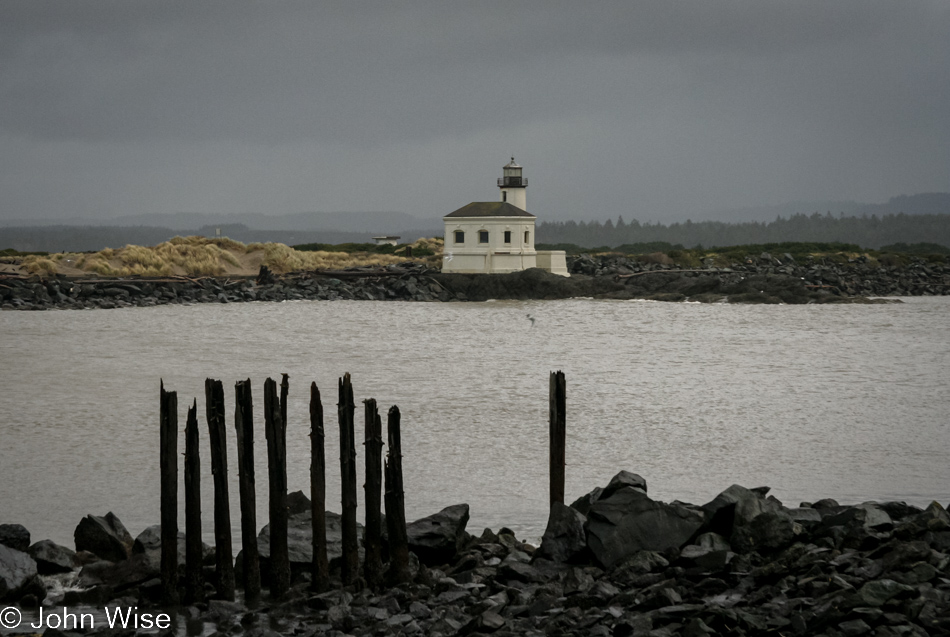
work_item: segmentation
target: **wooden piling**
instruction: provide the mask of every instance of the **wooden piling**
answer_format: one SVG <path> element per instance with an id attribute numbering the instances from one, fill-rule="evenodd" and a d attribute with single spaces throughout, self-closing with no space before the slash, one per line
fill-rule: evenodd
<path id="1" fill-rule="evenodd" d="M 401 416 L 397 406 L 392 406 L 388 413 L 387 431 L 389 448 L 385 465 L 385 507 L 390 557 L 390 566 L 387 576 L 388 584 L 395 586 L 410 580 L 409 557 L 403 485 L 400 424 Z"/>
<path id="2" fill-rule="evenodd" d="M 206 414 L 210 437 L 210 448 L 214 489 L 214 529 L 217 585 L 216 590 L 217 598 L 233 601 L 235 597 L 235 579 L 231 535 L 231 527 L 227 473 L 228 469 L 227 457 L 225 411 L 223 385 L 221 381 L 208 378 L 205 383 L 206 403 Z"/>
<path id="3" fill-rule="evenodd" d="M 186 529 L 185 604 L 193 604 L 203 601 L 204 594 L 202 568 L 203 556 L 201 520 L 200 469 L 199 439 L 196 400 L 188 410 L 185 434 L 185 453 L 184 474 Z"/>
<path id="4" fill-rule="evenodd" d="M 166 392 L 162 381 L 160 381 L 160 511 L 161 533 L 161 591 L 162 603 L 168 605 L 177 605 L 179 601 L 177 588 L 178 576 L 178 446 L 177 392 Z"/>
<path id="5" fill-rule="evenodd" d="M 261 580 L 257 539 L 256 498 L 254 459 L 253 407 L 251 381 L 249 379 L 235 383 L 235 413 L 234 420 L 237 442 L 242 543 L 242 583 L 247 604 L 259 601 L 261 590 Z"/>
<path id="6" fill-rule="evenodd" d="M 264 391 L 265 432 L 268 450 L 270 548 L 270 589 L 272 597 L 277 598 L 283 597 L 290 589 L 290 572 L 288 550 L 288 525 L 286 459 L 286 424 L 282 417 L 282 407 L 278 398 L 276 382 L 269 377 L 265 382 Z"/>
<path id="7" fill-rule="evenodd" d="M 281 389 L 280 396 L 280 416 L 285 432 L 288 420 L 287 415 L 287 401 L 289 389 L 289 375 L 285 373 L 282 373 Z"/>
<path id="8" fill-rule="evenodd" d="M 382 583 L 381 514 L 382 476 L 382 452 L 381 421 L 375 399 L 366 399 L 364 403 L 364 442 L 365 464 L 364 500 L 365 506 L 364 553 L 363 575 L 368 587 L 373 590 L 379 589 Z"/>
<path id="9" fill-rule="evenodd" d="M 550 379 L 549 404 L 549 454 L 550 476 L 550 499 L 551 507 L 555 502 L 564 504 L 565 478 L 566 422 L 565 412 L 566 408 L 566 381 L 563 371 L 551 372 Z"/>
<path id="10" fill-rule="evenodd" d="M 312 571 L 311 588 L 317 593 L 329 590 L 329 570 L 326 541 L 326 476 L 324 414 L 319 389 L 314 381 L 311 385 L 310 413 L 311 425 L 311 502 L 312 524 Z"/>
<path id="11" fill-rule="evenodd" d="M 354 425 L 355 406 L 353 396 L 350 374 L 346 373 L 339 381 L 338 390 L 338 416 L 340 431 L 340 451 L 342 494 L 342 559 L 341 576 L 344 586 L 354 583 L 358 576 L 359 564 L 357 530 L 356 526 L 357 494 L 356 459 Z"/>

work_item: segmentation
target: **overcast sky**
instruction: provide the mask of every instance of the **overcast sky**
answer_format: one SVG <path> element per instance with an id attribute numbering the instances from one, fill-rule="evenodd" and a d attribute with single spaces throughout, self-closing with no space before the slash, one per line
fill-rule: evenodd
<path id="1" fill-rule="evenodd" d="M 397 210 L 435 219 L 473 200 L 497 200 L 496 178 L 512 154 L 526 168 L 528 210 L 542 218 L 684 219 L 712 209 L 817 200 L 883 201 L 895 195 L 950 190 L 950 1 L 878 2 L 870 0 L 583 2 L 319 2 L 0 0 L 0 219 L 101 218 L 164 212 L 269 212 Z"/>

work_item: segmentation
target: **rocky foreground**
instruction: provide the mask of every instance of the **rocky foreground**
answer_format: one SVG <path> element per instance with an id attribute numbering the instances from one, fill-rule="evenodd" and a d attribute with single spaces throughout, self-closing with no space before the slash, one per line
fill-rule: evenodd
<path id="1" fill-rule="evenodd" d="M 290 496 L 290 553 L 295 586 L 284 600 L 268 600 L 256 608 L 214 599 L 213 568 L 206 568 L 208 602 L 169 611 L 191 631 L 206 629 L 258 637 L 281 635 L 590 635 L 594 636 L 815 635 L 933 635 L 950 633 L 950 516 L 936 501 L 923 510 L 897 501 L 844 506 L 828 499 L 789 508 L 767 494 L 768 488 L 747 489 L 735 484 L 704 506 L 652 500 L 642 477 L 622 471 L 604 488 L 598 488 L 569 506 L 556 505 L 539 548 L 519 540 L 507 529 L 467 534 L 468 505 L 460 504 L 408 525 L 413 564 L 411 582 L 377 591 L 339 585 L 339 516 L 328 515 L 328 551 L 337 581 L 330 593 L 309 592 L 310 538 L 309 502 L 299 493 Z M 76 527 L 76 552 L 45 540 L 31 545 L 28 532 L 18 525 L 0 525 L 0 601 L 30 607 L 46 597 L 45 582 L 37 574 L 76 572 L 81 589 L 46 603 L 69 607 L 114 605 L 152 608 L 158 595 L 159 527 L 149 527 L 134 542 L 115 515 L 88 516 Z M 269 529 L 260 533 L 263 575 L 267 576 Z"/>

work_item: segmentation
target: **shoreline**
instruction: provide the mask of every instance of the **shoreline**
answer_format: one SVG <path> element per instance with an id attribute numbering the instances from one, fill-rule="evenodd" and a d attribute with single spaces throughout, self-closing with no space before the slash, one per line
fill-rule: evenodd
<path id="1" fill-rule="evenodd" d="M 55 570 L 76 574 L 80 584 L 46 606 L 47 616 L 90 608 L 136 608 L 139 615 L 168 612 L 175 633 L 185 624 L 230 633 L 239 630 L 260 637 L 282 634 L 533 635 L 704 635 L 708 634 L 907 635 L 944 634 L 950 626 L 950 516 L 939 502 L 923 508 L 899 502 L 869 502 L 845 507 L 830 498 L 788 507 L 768 494 L 768 487 L 746 488 L 735 484 L 704 505 L 652 500 L 643 477 L 622 470 L 606 486 L 596 488 L 570 505 L 554 504 L 543 539 L 537 547 L 516 538 L 510 530 L 467 530 L 468 505 L 455 505 L 408 525 L 412 561 L 410 579 L 371 590 L 363 583 L 343 587 L 339 580 L 339 515 L 328 514 L 328 551 L 332 575 L 329 591 L 313 591 L 310 586 L 310 502 L 302 492 L 288 495 L 293 583 L 290 593 L 279 600 L 265 596 L 259 604 L 214 599 L 214 549 L 204 546 L 208 601 L 172 608 L 159 606 L 160 529 L 156 524 L 133 540 L 114 516 L 84 518 L 75 532 L 77 553 L 43 540 L 27 547 L 29 535 L 10 533 L 10 525 L 0 526 L 0 577 L 10 578 L 4 570 L 13 558 L 32 561 L 34 576 L 0 595 L 5 605 L 18 604 L 33 622 L 45 588 L 34 573 Z M 269 552 L 261 542 L 262 572 L 267 584 Z M 112 634 L 108 626 L 95 625 L 84 634 Z M 265 525 L 258 539 L 270 539 Z M 184 560 L 179 536 L 179 563 Z"/>
<path id="2" fill-rule="evenodd" d="M 756 261 L 724 268 L 683 269 L 671 264 L 645 264 L 625 257 L 581 255 L 570 260 L 571 277 L 561 277 L 536 269 L 506 274 L 444 274 L 420 264 L 399 264 L 380 269 L 359 268 L 330 272 L 296 272 L 277 276 L 263 268 L 258 277 L 135 277 L 121 278 L 0 276 L 0 310 L 105 309 L 191 303 L 222 303 L 299 300 L 353 300 L 447 302 L 499 300 L 539 300 L 584 297 L 603 299 L 640 299 L 672 302 L 797 304 L 820 303 L 869 303 L 898 302 L 881 297 L 896 296 L 940 296 L 950 294 L 950 264 L 927 264 L 920 258 L 907 266 L 868 268 L 857 262 L 850 267 L 818 263 L 801 265 L 764 256 Z"/>

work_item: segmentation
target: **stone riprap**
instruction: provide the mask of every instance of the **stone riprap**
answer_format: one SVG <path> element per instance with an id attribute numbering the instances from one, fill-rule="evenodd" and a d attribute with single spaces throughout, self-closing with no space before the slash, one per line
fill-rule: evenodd
<path id="1" fill-rule="evenodd" d="M 836 296 L 937 296 L 950 294 L 950 261 L 932 262 L 920 257 L 911 257 L 906 265 L 887 265 L 858 255 L 844 263 L 821 257 L 808 257 L 796 260 L 791 254 L 776 255 L 764 253 L 758 256 L 732 263 L 727 267 L 717 267 L 708 259 L 702 267 L 681 272 L 684 268 L 663 255 L 657 255 L 654 261 L 663 260 L 667 263 L 647 263 L 633 258 L 615 255 L 579 255 L 568 259 L 570 274 L 597 277 L 627 277 L 624 284 L 632 294 L 645 297 L 657 294 L 678 294 L 689 297 L 708 295 L 731 296 L 754 291 L 755 285 L 743 285 L 743 281 L 762 282 L 789 280 L 799 282 L 809 290 L 825 290 Z M 659 276 L 646 273 L 664 273 Z"/>
<path id="2" fill-rule="evenodd" d="M 632 258 L 607 255 L 581 255 L 568 259 L 572 277 L 564 278 L 538 269 L 506 274 L 444 274 L 417 264 L 397 264 L 381 270 L 355 269 L 333 275 L 308 272 L 277 276 L 270 273 L 254 278 L 91 279 L 58 277 L 0 277 L 0 310 L 82 309 L 137 307 L 176 304 L 306 300 L 446 301 L 482 301 L 490 299 L 557 299 L 579 297 L 746 303 L 819 303 L 868 302 L 866 296 L 950 295 L 950 263 L 931 263 L 917 257 L 907 266 L 872 266 L 862 257 L 846 265 L 814 260 L 801 265 L 788 255 L 778 258 L 768 254 L 727 268 L 707 267 L 686 270 L 675 264 L 644 263 Z"/>
<path id="3" fill-rule="evenodd" d="M 605 487 L 593 490 L 571 506 L 555 506 L 540 548 L 517 539 L 509 529 L 467 534 L 468 506 L 457 505 L 410 524 L 425 541 L 426 559 L 411 560 L 412 580 L 397 587 L 370 590 L 361 583 L 343 588 L 338 567 L 332 572 L 332 591 L 311 593 L 306 568 L 297 569 L 290 595 L 250 609 L 239 602 L 214 601 L 175 610 L 188 624 L 251 637 L 286 635 L 548 635 L 637 636 L 769 635 L 880 636 L 947 634 L 950 629 L 950 516 L 938 502 L 922 508 L 899 502 L 864 503 L 847 507 L 827 499 L 788 508 L 764 488 L 729 487 L 706 505 L 655 501 L 648 496 L 645 479 L 624 471 Z M 109 602 L 153 608 L 160 593 L 157 564 L 146 555 L 154 543 L 154 527 L 138 538 L 132 557 L 116 563 L 100 560 L 83 566 L 78 579 L 88 587 L 55 604 L 103 604 Z M 0 545 L 0 589 L 4 602 L 36 603 L 44 595 L 30 554 Z M 309 540 L 303 524 L 297 531 L 302 544 Z"/>

